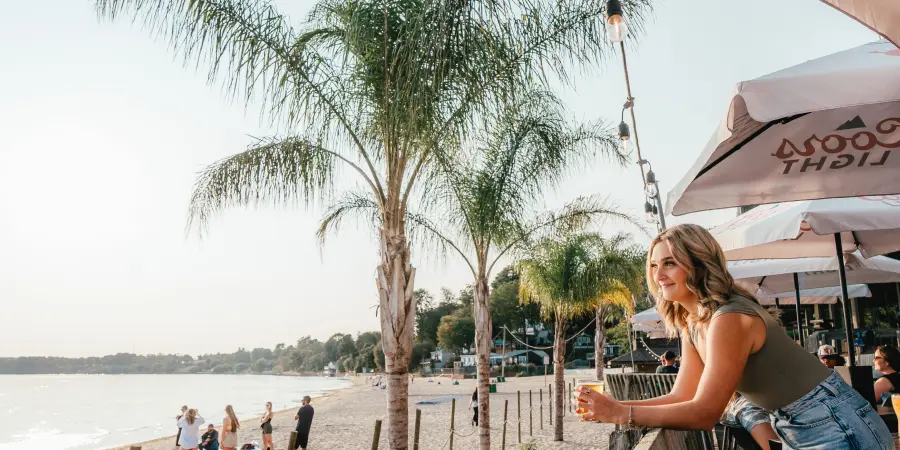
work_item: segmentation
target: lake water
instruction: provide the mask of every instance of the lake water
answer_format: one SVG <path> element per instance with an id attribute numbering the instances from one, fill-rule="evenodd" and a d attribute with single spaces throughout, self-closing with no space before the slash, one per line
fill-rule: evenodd
<path id="1" fill-rule="evenodd" d="M 197 409 L 207 421 L 221 425 L 225 404 L 232 404 L 239 418 L 257 417 L 262 413 L 266 401 L 271 401 L 276 411 L 297 406 L 304 395 L 319 396 L 330 390 L 346 387 L 348 383 L 338 378 L 297 377 L 253 375 L 0 375 L 0 450 L 96 450 L 174 435 L 177 431 L 174 418 L 184 404 Z"/>

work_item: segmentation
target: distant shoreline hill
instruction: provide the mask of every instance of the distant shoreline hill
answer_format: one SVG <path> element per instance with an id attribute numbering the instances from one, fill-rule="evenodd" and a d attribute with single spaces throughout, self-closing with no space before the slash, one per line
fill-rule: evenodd
<path id="1" fill-rule="evenodd" d="M 355 339 L 352 335 L 337 333 L 324 342 L 307 336 L 297 341 L 295 345 L 278 344 L 274 349 L 256 348 L 249 350 L 240 348 L 234 353 L 203 354 L 196 357 L 179 354 L 164 354 L 140 355 L 129 353 L 120 353 L 98 357 L 75 358 L 30 356 L 0 358 L 0 375 L 87 374 L 261 374 L 284 375 L 320 375 L 325 367 L 332 364 L 336 371 L 383 371 L 384 356 L 381 350 L 380 332 L 365 332 L 357 335 Z"/>

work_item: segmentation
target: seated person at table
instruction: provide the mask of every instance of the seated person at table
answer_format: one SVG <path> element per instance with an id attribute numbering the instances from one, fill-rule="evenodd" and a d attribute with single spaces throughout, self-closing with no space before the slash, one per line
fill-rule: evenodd
<path id="1" fill-rule="evenodd" d="M 879 403 L 883 402 L 885 397 L 889 398 L 892 393 L 900 393 L 900 373 L 897 372 L 896 368 L 900 368 L 900 350 L 892 346 L 881 346 L 876 349 L 873 363 L 874 369 L 885 374 L 874 382 L 875 398 L 879 400 Z"/>
<path id="2" fill-rule="evenodd" d="M 846 361 L 838 354 L 833 346 L 825 344 L 819 347 L 817 353 L 820 362 L 828 368 L 833 370 L 835 366 L 843 366 Z"/>
<path id="3" fill-rule="evenodd" d="M 674 367 L 675 361 L 675 356 L 674 352 L 670 351 L 666 351 L 661 355 L 660 359 L 661 365 L 656 368 L 656 374 L 678 374 L 678 368 Z"/>
<path id="4" fill-rule="evenodd" d="M 207 432 L 202 435 L 201 440 L 199 447 L 200 450 L 219 450 L 218 433 L 215 429 L 213 424 L 209 424 L 208 427 Z"/>

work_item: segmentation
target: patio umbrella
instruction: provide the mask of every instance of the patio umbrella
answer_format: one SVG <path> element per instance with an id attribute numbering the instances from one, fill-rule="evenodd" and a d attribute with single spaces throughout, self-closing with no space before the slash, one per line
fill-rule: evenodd
<path id="1" fill-rule="evenodd" d="M 844 321 L 848 342 L 852 342 L 852 325 L 847 284 L 849 279 L 852 284 L 866 284 L 900 282 L 900 261 L 881 256 L 865 259 L 858 252 L 847 255 L 846 260 L 842 253 L 830 258 L 767 259 L 729 261 L 728 265 L 729 271 L 738 283 L 752 291 L 759 290 L 763 295 L 781 293 L 794 289 L 795 298 L 800 298 L 800 291 L 807 289 L 840 286 L 844 308 Z M 855 349 L 849 344 L 848 351 L 850 364 L 854 365 Z M 836 271 L 839 275 L 839 284 L 837 284 L 834 275 Z M 799 300 L 795 306 L 799 318 Z M 802 332 L 799 341 L 803 345 Z"/>
<path id="2" fill-rule="evenodd" d="M 900 120 L 900 50 L 886 39 L 813 60 L 752 80 L 738 83 L 720 125 L 695 163 L 667 196 L 667 212 L 677 215 L 698 211 L 790 201 L 900 193 L 900 177 L 896 176 L 900 161 Z"/>
<path id="3" fill-rule="evenodd" d="M 829 257 L 835 255 L 834 235 L 839 233 L 843 251 L 848 253 L 858 249 L 864 257 L 886 254 L 900 249 L 900 195 L 850 198 L 840 198 L 792 202 L 760 206 L 710 230 L 725 252 L 729 260 L 773 258 Z"/>
<path id="4" fill-rule="evenodd" d="M 631 317 L 631 323 L 636 326 L 639 325 L 643 325 L 651 327 L 658 327 L 662 322 L 661 317 L 656 309 L 657 308 L 651 308 L 636 314 Z"/>
<path id="5" fill-rule="evenodd" d="M 800 290 L 800 303 L 804 305 L 827 304 L 834 304 L 838 302 L 837 298 L 841 295 L 841 291 L 839 287 L 827 287 L 823 288 L 817 288 Z M 792 290 L 790 291 L 775 293 L 769 293 L 757 292 L 757 298 L 762 306 L 780 306 L 780 304 L 796 304 L 796 292 Z M 866 284 L 862 284 L 848 286 L 848 294 L 850 298 L 856 298 L 871 297 L 871 292 Z"/>
<path id="6" fill-rule="evenodd" d="M 728 261 L 728 270 L 738 283 L 752 291 L 757 290 L 764 296 L 780 295 L 786 292 L 794 291 L 794 278 L 796 274 L 800 294 L 806 289 L 833 287 L 840 286 L 833 274 L 839 270 L 839 257 L 823 258 L 772 259 Z M 865 259 L 858 253 L 846 255 L 845 274 L 850 284 L 871 284 L 900 282 L 900 261 L 881 256 Z"/>
<path id="7" fill-rule="evenodd" d="M 895 0 L 822 0 L 822 2 L 844 13 L 884 37 L 890 40 L 896 45 L 900 46 L 900 3 Z"/>

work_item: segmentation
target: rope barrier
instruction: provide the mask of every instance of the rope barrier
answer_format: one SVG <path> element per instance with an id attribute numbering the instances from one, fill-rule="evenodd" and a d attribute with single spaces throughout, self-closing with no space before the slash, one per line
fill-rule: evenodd
<path id="1" fill-rule="evenodd" d="M 533 346 L 528 344 L 524 342 L 520 339 L 510 330 L 504 325 L 502 328 L 507 330 L 511 334 L 513 338 L 524 346 L 528 348 L 540 350 L 544 350 L 553 349 L 555 346 Z M 577 337 L 583 334 L 586 329 L 595 323 L 592 321 L 589 323 L 577 333 L 565 340 L 566 344 Z"/>

